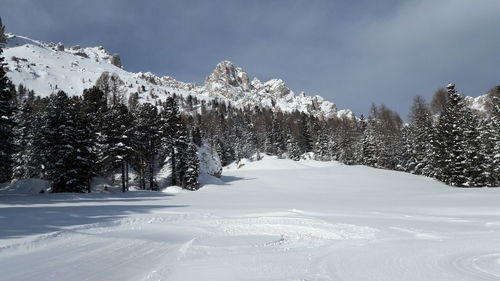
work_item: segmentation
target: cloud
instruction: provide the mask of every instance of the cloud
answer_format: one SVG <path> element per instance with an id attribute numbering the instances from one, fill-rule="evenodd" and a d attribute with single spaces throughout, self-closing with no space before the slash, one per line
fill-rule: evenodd
<path id="1" fill-rule="evenodd" d="M 319 94 L 335 102 L 342 108 L 351 108 L 358 113 L 367 113 L 371 103 L 383 103 L 405 115 L 414 95 L 422 94 L 429 99 L 434 90 L 450 81 L 455 82 L 460 90 L 469 95 L 478 95 L 499 82 L 498 67 L 500 60 L 500 38 L 497 33 L 500 22 L 500 0 L 447 0 L 315 1 L 239 1 L 229 0 L 197 1 L 193 0 L 177 1 L 146 0 L 142 1 L 99 0 L 75 1 L 49 0 L 4 0 L 1 12 L 8 29 L 14 32 L 47 41 L 60 41 L 66 44 L 102 45 L 111 51 L 120 53 L 126 69 L 133 71 L 149 71 L 162 75 L 169 75 L 184 81 L 202 82 L 220 60 L 229 59 L 260 79 L 283 78 L 294 91 L 304 90 L 309 94 Z"/>
<path id="2" fill-rule="evenodd" d="M 453 80 L 467 95 L 479 95 L 498 82 L 497 66 L 500 61 L 500 39 L 496 36 L 500 22 L 500 1 L 487 1 L 443 0 L 445 1 L 408 1 L 392 15 L 374 20 L 361 30 L 353 33 L 349 40 L 349 47 L 356 55 L 344 77 L 345 83 L 342 88 L 375 102 L 384 103 L 403 112 L 407 110 L 397 108 L 409 103 L 411 95 L 422 94 L 429 97 L 435 89 Z"/>

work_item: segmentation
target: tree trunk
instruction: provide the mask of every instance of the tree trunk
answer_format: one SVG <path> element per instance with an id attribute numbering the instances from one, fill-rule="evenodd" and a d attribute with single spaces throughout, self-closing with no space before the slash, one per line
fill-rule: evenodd
<path id="1" fill-rule="evenodd" d="M 175 185 L 177 184 L 176 180 L 176 176 L 175 153 L 175 149 L 173 145 L 172 144 L 171 151 L 171 185 Z"/>
<path id="2" fill-rule="evenodd" d="M 154 183 L 154 155 L 151 155 L 149 166 L 149 184 L 150 190 L 155 190 Z"/>
<path id="3" fill-rule="evenodd" d="M 125 169 L 125 161 L 123 158 L 121 162 L 122 174 L 121 176 L 122 180 L 122 192 L 126 192 L 126 186 Z"/>
<path id="4" fill-rule="evenodd" d="M 125 162 L 126 168 L 126 190 L 129 191 L 129 167 L 128 162 Z"/>

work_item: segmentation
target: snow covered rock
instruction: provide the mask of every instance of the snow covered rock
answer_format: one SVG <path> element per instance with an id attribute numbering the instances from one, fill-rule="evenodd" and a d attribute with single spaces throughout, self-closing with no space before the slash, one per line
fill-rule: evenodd
<path id="1" fill-rule="evenodd" d="M 117 67 L 122 68 L 122 65 L 120 56 L 118 54 L 114 54 L 110 56 L 110 63 L 116 66 Z"/>
<path id="2" fill-rule="evenodd" d="M 200 174 L 206 174 L 215 177 L 220 178 L 222 171 L 222 164 L 220 159 L 215 149 L 213 149 L 208 143 L 204 142 L 201 145 L 198 150 L 198 155 L 200 163 Z"/>
<path id="3" fill-rule="evenodd" d="M 272 79 L 262 83 L 258 78 L 254 78 L 250 83 L 249 75 L 240 68 L 235 66 L 230 61 L 223 61 L 217 65 L 213 72 L 206 78 L 204 86 L 197 89 L 199 94 L 210 98 L 215 98 L 228 101 L 237 106 L 244 107 L 249 107 L 258 106 L 286 112 L 291 112 L 296 111 L 307 113 L 318 117 L 327 118 L 339 117 L 335 103 L 324 100 L 321 96 L 306 96 L 303 92 L 297 95 L 280 79 Z M 350 110 L 344 110 L 341 115 L 345 116 L 347 115 L 354 116 Z"/>
<path id="4" fill-rule="evenodd" d="M 221 61 L 216 67 L 212 74 L 211 74 L 206 78 L 205 83 L 207 85 L 220 83 L 229 85 L 235 87 L 240 87 L 243 89 L 249 89 L 251 85 L 247 73 L 240 68 L 235 67 L 232 62 L 226 61 Z"/>

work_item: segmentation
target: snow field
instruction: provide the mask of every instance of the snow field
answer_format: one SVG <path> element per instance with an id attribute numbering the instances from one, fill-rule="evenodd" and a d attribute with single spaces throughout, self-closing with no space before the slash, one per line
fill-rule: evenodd
<path id="1" fill-rule="evenodd" d="M 263 161 L 246 162 L 240 169 L 226 169 L 219 184 L 207 185 L 196 192 L 184 192 L 171 187 L 163 193 L 135 191 L 124 194 L 48 194 L 28 195 L 0 192 L 0 280 L 385 280 L 500 280 L 500 190 L 495 188 L 485 189 L 463 189 L 451 188 L 431 179 L 396 172 L 308 160 L 297 162 L 266 157 Z"/>

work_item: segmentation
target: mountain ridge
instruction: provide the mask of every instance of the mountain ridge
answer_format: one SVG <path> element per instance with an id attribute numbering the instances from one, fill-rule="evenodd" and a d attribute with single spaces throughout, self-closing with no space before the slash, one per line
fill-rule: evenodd
<path id="1" fill-rule="evenodd" d="M 9 41 L 4 51 L 6 62 L 7 75 L 15 85 L 22 85 L 29 90 L 33 90 L 37 95 L 46 96 L 58 91 L 62 90 L 71 95 L 81 95 L 84 89 L 92 87 L 103 72 L 115 73 L 124 81 L 122 91 L 126 97 L 133 93 L 138 93 L 140 102 L 149 102 L 153 103 L 158 99 L 164 100 L 168 96 L 174 93 L 185 96 L 191 95 L 200 99 L 209 100 L 215 99 L 227 102 L 236 107 L 260 107 L 285 112 L 300 111 L 321 118 L 353 118 L 354 114 L 348 109 L 338 110 L 335 103 L 326 100 L 320 96 L 309 96 L 302 92 L 296 94 L 280 79 L 272 79 L 268 81 L 262 82 L 257 78 L 250 80 L 250 76 L 241 68 L 226 60 L 217 64 L 213 72 L 206 77 L 204 85 L 179 81 L 169 76 L 160 77 L 150 72 L 140 72 L 136 73 L 127 71 L 122 67 L 120 57 L 105 50 L 102 46 L 92 47 L 82 47 L 78 46 L 66 47 L 60 43 L 48 43 L 9 33 L 7 36 Z"/>

